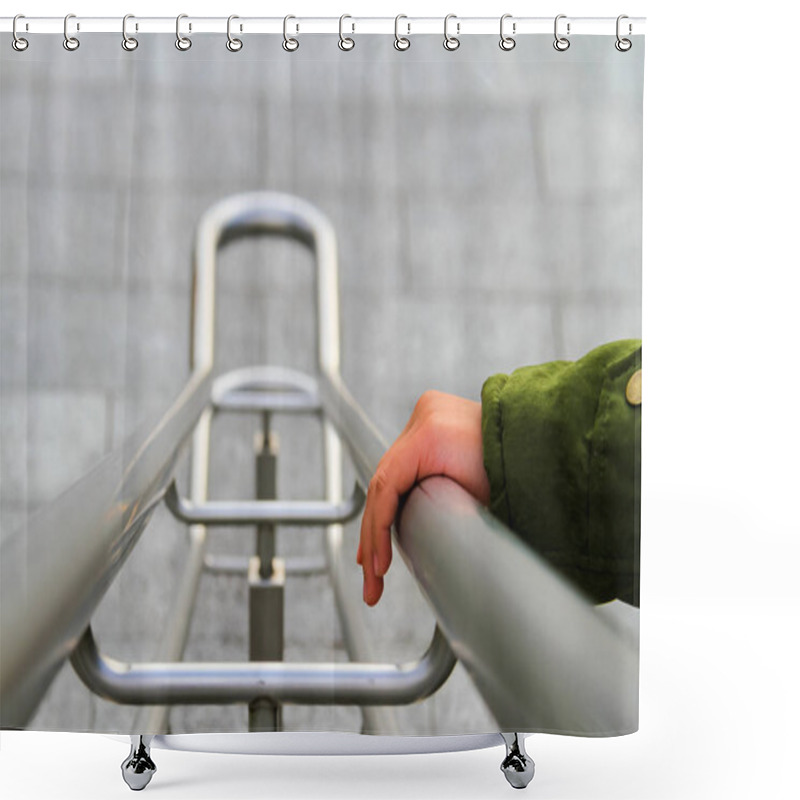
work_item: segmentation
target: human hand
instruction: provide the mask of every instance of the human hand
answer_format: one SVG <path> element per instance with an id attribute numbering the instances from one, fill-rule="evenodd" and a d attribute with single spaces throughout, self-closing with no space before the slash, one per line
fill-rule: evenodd
<path id="1" fill-rule="evenodd" d="M 383 456 L 369 485 L 362 522 L 357 561 L 362 567 L 364 579 L 363 598 L 368 605 L 376 605 L 382 594 L 385 575 L 391 563 L 392 554 L 390 530 L 396 516 L 401 496 L 426 477 L 434 475 L 443 475 L 451 478 L 482 503 L 488 504 L 490 494 L 489 483 L 484 467 L 481 422 L 481 404 L 459 397 L 435 391 L 427 391 L 420 398 L 404 430 Z"/>

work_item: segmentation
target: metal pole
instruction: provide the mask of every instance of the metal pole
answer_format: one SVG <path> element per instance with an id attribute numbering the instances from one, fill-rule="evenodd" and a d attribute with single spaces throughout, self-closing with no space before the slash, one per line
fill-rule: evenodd
<path id="1" fill-rule="evenodd" d="M 250 235 L 280 235 L 295 239 L 311 249 L 316 257 L 315 277 L 317 332 L 317 358 L 321 375 L 338 377 L 340 366 L 340 344 L 337 243 L 335 233 L 330 221 L 312 205 L 298 198 L 278 193 L 263 192 L 231 196 L 211 207 L 201 218 L 195 242 L 192 351 L 192 362 L 196 368 L 212 369 L 214 360 L 216 255 L 219 248 L 234 239 Z M 341 566 L 341 525 L 327 527 L 326 546 L 330 574 L 346 646 L 351 660 L 358 662 L 371 662 L 375 659 L 366 633 L 361 600 Z M 341 446 L 333 428 L 325 422 L 326 500 L 341 501 Z M 374 733 L 399 730 L 392 709 L 365 709 L 365 726 Z M 204 442 L 193 441 L 192 500 L 199 503 L 207 498 L 193 482 L 201 476 L 197 460 L 206 457 L 205 473 L 207 477 L 207 436 Z"/>
<path id="2" fill-rule="evenodd" d="M 24 727 L 57 671 L 88 624 L 94 610 L 135 543 L 171 479 L 179 448 L 193 429 L 189 499 L 196 507 L 205 503 L 208 491 L 209 439 L 212 410 L 208 401 L 214 358 L 216 252 L 227 242 L 252 234 L 289 236 L 309 247 L 316 256 L 317 353 L 320 377 L 338 388 L 332 403 L 350 403 L 339 377 L 338 267 L 335 234 L 329 221 L 315 207 L 295 197 L 273 193 L 256 193 L 229 197 L 209 209 L 201 220 L 195 238 L 190 381 L 150 435 L 133 438 L 89 476 L 39 515 L 26 533 L 3 542 L 0 671 L 0 724 L 11 727 Z M 326 553 L 349 656 L 355 662 L 373 662 L 358 592 L 342 567 L 341 524 L 327 528 Z M 199 522 L 189 526 L 189 549 L 174 608 L 159 653 L 164 662 L 181 659 L 206 553 L 207 529 Z M 329 420 L 324 421 L 326 500 L 342 503 L 341 443 Z M 385 448 L 374 427 L 358 418 L 353 450 L 363 486 L 369 478 L 364 469 Z M 150 709 L 136 720 L 135 734 L 160 733 L 167 729 L 167 708 Z M 378 732 L 397 730 L 392 714 L 385 709 L 367 711 L 369 731 Z M 301 398 L 285 396 L 278 401 L 312 411 L 316 402 L 307 393 Z M 287 374 L 289 389 L 297 383 Z M 365 461 L 363 446 L 370 452 Z"/>
<path id="3" fill-rule="evenodd" d="M 249 657 L 252 662 L 283 661 L 284 639 L 284 598 L 285 576 L 282 566 L 276 559 L 276 526 L 271 523 L 262 523 L 256 527 L 256 556 L 252 559 L 249 577 Z M 256 497 L 260 500 L 271 500 L 277 497 L 277 460 L 279 448 L 277 434 L 270 431 L 270 414 L 265 412 L 262 416 L 262 430 L 256 441 Z M 249 702 L 248 722 L 250 731 L 279 731 L 282 726 L 280 705 L 264 696 Z"/>
<path id="4" fill-rule="evenodd" d="M 165 631 L 158 650 L 158 658 L 164 662 L 181 661 L 188 640 L 188 636 L 207 549 L 207 528 L 202 525 L 191 525 L 188 529 L 189 548 L 184 568 Z M 192 442 L 191 476 L 190 483 L 192 499 L 197 503 L 206 499 L 208 481 L 210 428 L 212 415 L 211 410 L 207 408 L 196 427 Z M 132 732 L 140 734 L 157 734 L 169 732 L 169 706 L 156 706 L 139 710 L 133 724 Z"/>
<path id="5" fill-rule="evenodd" d="M 278 435 L 270 430 L 270 414 L 265 412 L 262 417 L 262 431 L 256 442 L 256 498 L 260 500 L 272 500 L 277 498 L 277 459 L 279 452 Z M 259 560 L 259 578 L 268 579 L 273 575 L 273 560 L 276 556 L 276 526 L 268 522 L 256 525 L 256 554 Z"/>
<path id="6" fill-rule="evenodd" d="M 572 34 L 613 36 L 615 31 L 615 17 L 569 17 Z M 283 17 L 248 17 L 243 15 L 238 21 L 247 35 L 264 34 L 282 34 L 284 25 Z M 553 15 L 540 17 L 514 16 L 515 36 L 533 34 L 553 34 Z M 81 34 L 120 33 L 120 17 L 98 17 L 78 16 L 75 21 L 80 26 Z M 357 25 L 359 34 L 380 34 L 388 36 L 394 33 L 396 20 L 392 17 L 376 17 L 354 16 L 350 23 Z M 459 18 L 460 36 L 488 34 L 498 34 L 498 17 L 478 17 L 466 16 Z M 226 17 L 210 17 L 190 16 L 185 23 L 191 24 L 193 36 L 209 33 L 226 34 L 228 22 Z M 335 34 L 339 29 L 338 17 L 318 17 L 302 16 L 297 20 L 306 34 Z M 138 36 L 156 33 L 175 33 L 175 18 L 136 16 Z M 63 17 L 26 17 L 26 34 L 63 33 Z M 442 35 L 442 17 L 410 16 L 402 23 L 411 27 L 415 35 Z M 646 26 L 646 17 L 631 17 L 625 22 L 633 27 L 627 35 L 644 35 Z M 0 32 L 12 33 L 13 17 L 1 17 Z"/>
<path id="7" fill-rule="evenodd" d="M 90 621 L 91 616 L 136 543 L 169 482 L 183 443 L 189 436 L 209 399 L 210 375 L 197 369 L 165 415 L 144 434 L 137 432 L 64 495 L 30 520 L 26 528 L 4 540 L 0 552 L 0 639 L 0 724 L 4 727 L 25 727 L 51 682 Z"/>
<path id="8" fill-rule="evenodd" d="M 268 696 L 275 702 L 326 705 L 405 705 L 425 698 L 437 690 L 450 675 L 456 660 L 438 627 L 426 652 L 418 661 L 402 664 L 380 663 L 124 663 L 103 655 L 98 651 L 91 629 L 87 629 L 73 653 L 72 662 L 79 677 L 97 694 L 117 702 L 131 704 L 193 704 L 248 703 L 257 697 Z"/>
<path id="9" fill-rule="evenodd" d="M 290 526 L 307 526 L 343 523 L 355 518 L 362 509 L 365 498 L 363 491 L 357 483 L 350 498 L 336 502 L 312 500 L 307 501 L 263 500 L 210 501 L 198 504 L 181 498 L 174 483 L 168 487 L 164 497 L 167 506 L 177 518 L 188 524 L 234 526 L 249 526 L 265 523 Z"/>
<path id="10" fill-rule="evenodd" d="M 500 731 L 540 730 L 589 736 L 622 735 L 638 728 L 638 612 L 634 629 L 607 613 L 608 609 L 593 606 L 579 591 L 460 487 L 448 478 L 434 477 L 423 481 L 408 497 L 397 528 L 398 549 L 429 602 L 445 635 L 500 725 Z M 621 604 L 620 611 L 634 608 Z"/>

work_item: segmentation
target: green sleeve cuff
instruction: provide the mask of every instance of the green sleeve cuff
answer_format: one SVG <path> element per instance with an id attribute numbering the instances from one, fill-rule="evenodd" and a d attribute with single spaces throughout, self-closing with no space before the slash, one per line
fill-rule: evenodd
<path id="1" fill-rule="evenodd" d="M 495 375 L 485 382 L 482 393 L 482 428 L 485 466 L 490 486 L 490 511 L 597 603 L 617 597 L 638 604 L 640 433 L 641 406 L 626 401 L 625 388 L 633 373 L 641 368 L 641 341 L 627 340 L 601 346 L 576 362 L 558 361 L 517 370 L 510 375 Z"/>

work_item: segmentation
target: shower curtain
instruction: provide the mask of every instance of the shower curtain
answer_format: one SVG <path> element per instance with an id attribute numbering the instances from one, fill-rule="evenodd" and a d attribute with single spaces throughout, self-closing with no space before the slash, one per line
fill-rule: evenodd
<path id="1" fill-rule="evenodd" d="M 203 213 L 229 196 L 264 191 L 299 198 L 329 219 L 338 241 L 342 380 L 388 444 L 402 432 L 422 394 L 431 389 L 483 405 L 482 446 L 493 491 L 488 510 L 466 511 L 496 531 L 504 545 L 484 551 L 475 582 L 457 581 L 476 565 L 456 535 L 439 561 L 424 553 L 393 559 L 379 604 L 359 607 L 371 651 L 379 663 L 408 664 L 426 652 L 436 622 L 457 659 L 450 675 L 431 696 L 388 709 L 394 734 L 425 736 L 520 730 L 591 735 L 628 734 L 638 726 L 638 428 L 641 411 L 641 292 L 643 36 L 622 47 L 611 20 L 603 35 L 543 34 L 518 35 L 511 19 L 499 35 L 463 35 L 455 17 L 436 35 L 411 31 L 398 19 L 395 35 L 360 35 L 345 18 L 326 33 L 308 33 L 290 18 L 281 33 L 250 34 L 229 20 L 229 33 L 201 33 L 178 20 L 177 34 L 138 32 L 130 19 L 125 35 L 106 33 L 26 34 L 26 49 L 2 42 L 0 81 L 0 323 L 0 525 L 2 532 L 2 726 L 43 730 L 142 733 L 142 709 L 97 696 L 79 679 L 69 660 L 79 636 L 51 647 L 46 629 L 35 647 L 17 647 L 26 619 L 41 610 L 89 619 L 100 650 L 123 663 L 157 662 L 188 552 L 187 528 L 161 503 L 146 513 L 146 526 L 107 551 L 116 568 L 95 609 L 51 595 L 42 575 L 80 570 L 80 547 L 61 565 L 47 561 L 47 537 L 93 535 L 41 522 L 68 521 L 88 475 L 121 483 L 140 443 L 157 427 L 190 378 L 194 235 Z M 220 253 L 216 293 L 215 377 L 247 365 L 277 365 L 316 374 L 315 258 L 289 239 L 253 237 L 232 243 Z M 345 665 L 350 657 L 319 529 L 280 526 L 274 555 L 289 567 L 282 591 L 282 661 Z M 189 662 L 248 662 L 250 643 L 248 564 L 255 552 L 253 528 L 209 528 L 207 566 L 199 585 L 182 660 Z M 212 426 L 209 499 L 240 500 L 255 497 L 256 449 L 264 444 L 261 415 L 218 414 Z M 324 497 L 320 427 L 314 418 L 274 413 L 267 438 L 277 443 L 277 495 L 286 500 Z M 354 703 L 280 703 L 278 730 L 387 733 Z M 240 703 L 173 704 L 158 733 L 260 731 L 253 707 Z M 510 713 L 494 672 L 515 658 L 516 648 L 541 654 L 530 666 L 530 689 L 510 687 L 520 704 Z M 349 584 L 361 596 L 360 516 L 344 525 L 340 553 Z M 547 412 L 514 421 L 516 389 L 524 377 Z M 526 586 L 515 609 L 486 605 L 506 580 Z M 509 509 L 518 486 L 534 507 L 554 506 L 545 518 Z M 170 468 L 183 491 L 191 481 L 186 448 Z M 585 686 L 604 687 L 597 705 L 572 702 Z M 621 559 L 618 577 L 598 589 L 594 576 Z M 613 440 L 615 414 L 624 414 L 624 446 Z M 359 479 L 345 455 L 345 488 Z M 412 493 L 405 513 L 420 514 L 420 495 Z M 492 441 L 492 413 L 507 416 Z M 624 661 L 617 678 L 596 674 Z M 577 638 L 587 624 L 599 638 Z M 532 478 L 530 460 L 546 466 Z"/>

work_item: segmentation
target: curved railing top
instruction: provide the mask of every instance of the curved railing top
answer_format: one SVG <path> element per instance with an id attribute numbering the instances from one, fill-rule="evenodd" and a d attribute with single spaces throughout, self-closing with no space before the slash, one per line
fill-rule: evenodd
<path id="1" fill-rule="evenodd" d="M 251 234 L 288 236 L 308 246 L 315 255 L 316 312 L 318 321 L 317 340 L 317 360 L 321 372 L 338 375 L 340 367 L 340 334 L 338 288 L 338 261 L 336 236 L 332 224 L 314 205 L 291 195 L 274 192 L 253 192 L 227 197 L 209 208 L 200 219 L 195 240 L 194 262 L 193 335 L 194 350 L 191 359 L 193 369 L 211 369 L 214 361 L 214 288 L 216 277 L 217 250 L 228 242 Z"/>

